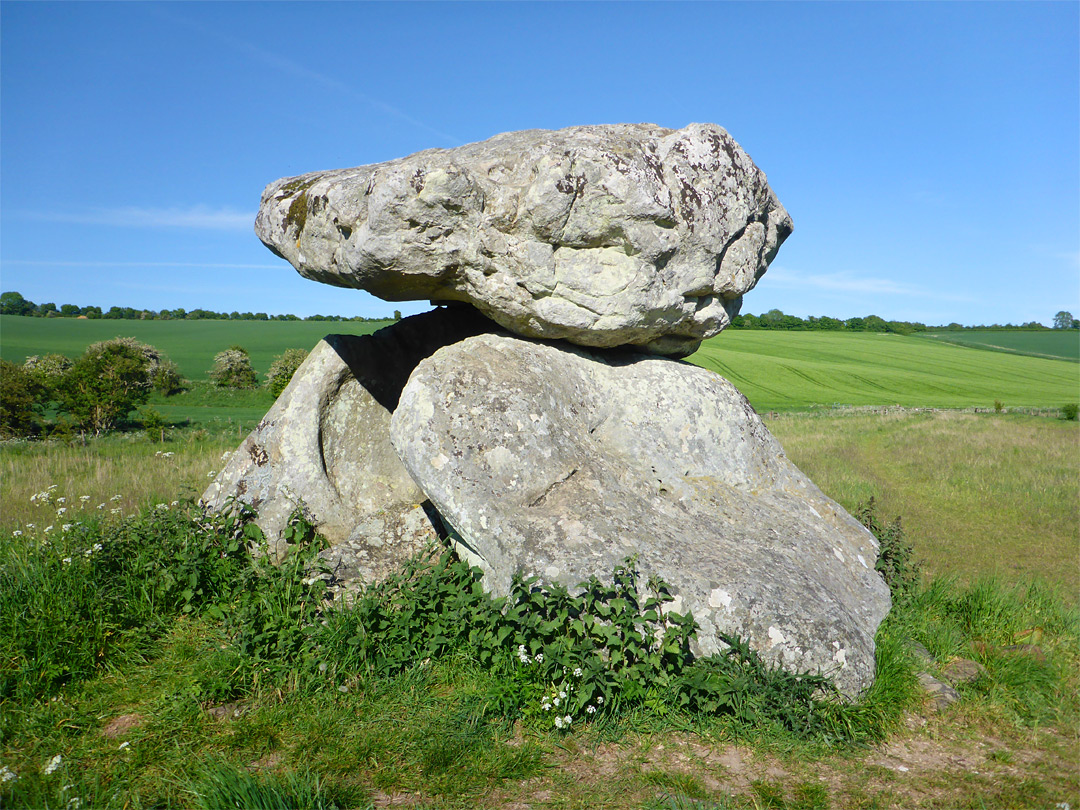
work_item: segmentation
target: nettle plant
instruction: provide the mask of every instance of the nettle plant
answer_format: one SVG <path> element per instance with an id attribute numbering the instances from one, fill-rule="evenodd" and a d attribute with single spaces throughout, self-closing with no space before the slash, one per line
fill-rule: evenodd
<path id="1" fill-rule="evenodd" d="M 615 568 L 610 585 L 592 577 L 576 596 L 560 585 L 540 589 L 535 579 L 515 579 L 508 597 L 492 598 L 481 585 L 482 573 L 446 549 L 413 559 L 402 572 L 365 591 L 346 609 L 327 611 L 319 631 L 315 656 L 321 672 L 348 682 L 351 673 L 384 677 L 453 653 L 473 658 L 493 675 L 486 703 L 489 714 L 509 719 L 522 718 L 532 726 L 566 731 L 581 723 L 643 705 L 660 714 L 675 711 L 731 716 L 746 722 L 770 721 L 802 734 L 818 726 L 821 699 L 837 694 L 825 677 L 792 674 L 768 667 L 749 646 L 735 637 L 721 637 L 730 647 L 722 654 L 695 659 L 689 648 L 697 626 L 691 614 L 671 612 L 669 587 L 657 576 L 642 583 L 633 557 Z"/>

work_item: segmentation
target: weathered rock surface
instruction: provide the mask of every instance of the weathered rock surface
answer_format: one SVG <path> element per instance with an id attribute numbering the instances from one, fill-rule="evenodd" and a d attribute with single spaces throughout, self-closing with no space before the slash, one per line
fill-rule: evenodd
<path id="1" fill-rule="evenodd" d="M 412 476 L 459 535 L 459 551 L 485 572 L 485 585 L 497 594 L 507 593 L 514 572 L 574 587 L 592 575 L 609 580 L 614 566 L 634 554 L 643 575 L 660 574 L 672 587 L 678 611 L 691 610 L 699 623 L 699 653 L 718 650 L 717 631 L 741 634 L 768 660 L 793 669 L 830 673 L 844 692 L 854 695 L 873 681 L 874 632 L 891 605 L 888 590 L 874 568 L 878 546 L 873 536 L 794 468 L 742 395 L 722 377 L 689 364 L 627 352 L 598 354 L 504 336 L 484 335 L 442 349 L 416 367 L 391 419 L 391 439 Z"/>
<path id="2" fill-rule="evenodd" d="M 301 501 L 333 548 L 324 553 L 339 580 L 365 582 L 379 581 L 438 535 L 425 508 L 426 498 L 403 467 L 389 440 L 390 414 L 409 375 L 418 362 L 442 346 L 497 327 L 470 308 L 459 307 L 414 316 L 369 336 L 329 335 L 316 346 L 255 430 L 245 440 L 201 498 L 212 510 L 222 510 L 234 498 L 250 505 L 258 512 L 257 520 L 275 552 L 283 551 L 282 533 L 295 506 Z"/>
<path id="3" fill-rule="evenodd" d="M 757 166 L 723 128 L 695 123 L 677 131 L 646 123 L 513 132 L 449 150 L 429 150 L 386 163 L 282 179 L 265 188 L 255 230 L 264 243 L 308 278 L 343 287 L 361 288 L 389 301 L 420 299 L 469 302 L 510 331 L 530 337 L 564 339 L 586 346 L 640 345 L 652 353 L 685 355 L 727 326 L 793 226 Z"/>

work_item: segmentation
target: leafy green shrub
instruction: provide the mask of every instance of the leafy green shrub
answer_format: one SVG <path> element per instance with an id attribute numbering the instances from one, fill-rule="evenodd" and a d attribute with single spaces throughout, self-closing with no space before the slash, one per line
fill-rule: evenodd
<path id="1" fill-rule="evenodd" d="M 97 350 L 109 345 L 124 345 L 141 354 L 146 359 L 146 382 L 149 387 L 165 395 L 170 395 L 183 389 L 183 381 L 176 364 L 158 349 L 148 344 L 143 343 L 132 337 L 118 337 L 110 340 L 92 344 L 88 350 Z"/>
<path id="2" fill-rule="evenodd" d="M 37 378 L 23 368 L 4 360 L 0 360 L 0 437 L 25 436 L 36 432 L 40 426 L 39 413 L 43 390 L 43 386 Z"/>
<path id="3" fill-rule="evenodd" d="M 307 357 L 308 351 L 301 349 L 289 349 L 275 358 L 267 374 L 267 386 L 275 397 L 279 396 L 291 380 L 295 372 Z"/>
<path id="4" fill-rule="evenodd" d="M 219 353 L 214 357 L 213 365 L 208 374 L 210 378 L 217 386 L 221 387 L 245 389 L 258 387 L 258 379 L 246 351 L 238 347 L 234 347 Z"/>
<path id="5" fill-rule="evenodd" d="M 879 553 L 875 568 L 881 574 L 889 588 L 894 602 L 902 601 L 910 597 L 920 582 L 920 566 L 914 555 L 914 548 L 904 535 L 900 517 L 896 517 L 885 526 L 880 522 L 877 515 L 875 499 L 871 496 L 868 501 L 858 506 L 854 516 L 879 540 Z"/>
<path id="6" fill-rule="evenodd" d="M 63 407 L 81 427 L 90 429 L 99 434 L 112 428 L 133 409 L 147 400 L 150 389 L 148 378 L 149 361 L 141 350 L 124 339 L 92 344 L 63 376 L 57 385 L 56 394 Z"/>
<path id="7" fill-rule="evenodd" d="M 1069 403 L 1061 407 L 1062 416 L 1065 420 L 1074 421 L 1078 421 L 1078 414 L 1080 414 L 1080 406 L 1076 403 Z"/>

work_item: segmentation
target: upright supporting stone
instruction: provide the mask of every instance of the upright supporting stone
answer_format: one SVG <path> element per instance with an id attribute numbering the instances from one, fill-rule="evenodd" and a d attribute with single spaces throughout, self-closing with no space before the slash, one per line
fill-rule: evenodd
<path id="1" fill-rule="evenodd" d="M 283 532 L 291 512 L 302 503 L 332 546 L 328 554 L 342 579 L 369 582 L 383 578 L 438 535 L 425 508 L 427 499 L 403 467 L 389 440 L 390 415 L 412 370 L 423 359 L 441 347 L 496 327 L 469 307 L 439 310 L 405 319 L 370 336 L 329 335 L 319 343 L 297 371 L 292 381 L 202 496 L 211 510 L 225 509 L 232 498 L 252 506 L 274 553 L 283 553 Z"/>

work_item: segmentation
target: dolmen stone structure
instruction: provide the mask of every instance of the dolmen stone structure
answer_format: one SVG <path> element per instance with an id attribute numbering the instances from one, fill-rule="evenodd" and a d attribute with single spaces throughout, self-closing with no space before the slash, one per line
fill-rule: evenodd
<path id="1" fill-rule="evenodd" d="M 431 150 L 388 163 L 282 179 L 266 187 L 255 226 L 260 239 L 307 278 L 367 290 L 388 300 L 428 299 L 443 306 L 365 337 L 330 335 L 314 349 L 281 396 L 203 497 L 216 510 L 235 498 L 254 505 L 269 539 L 279 541 L 287 516 L 302 501 L 333 546 L 327 554 L 343 580 L 377 581 L 438 535 L 449 536 L 460 554 L 483 571 L 486 588 L 503 595 L 516 574 L 573 588 L 634 555 L 644 579 L 655 573 L 670 584 L 677 612 L 691 611 L 699 624 L 695 653 L 717 652 L 721 633 L 743 636 L 766 660 L 790 669 L 830 675 L 844 695 L 856 696 L 874 680 L 874 633 L 890 607 L 889 591 L 874 568 L 878 550 L 874 537 L 795 468 L 737 388 L 718 375 L 677 359 L 726 327 L 791 230 L 791 221 L 761 172 L 724 129 L 703 123 L 674 131 L 643 123 L 510 133 L 455 149 Z"/>

